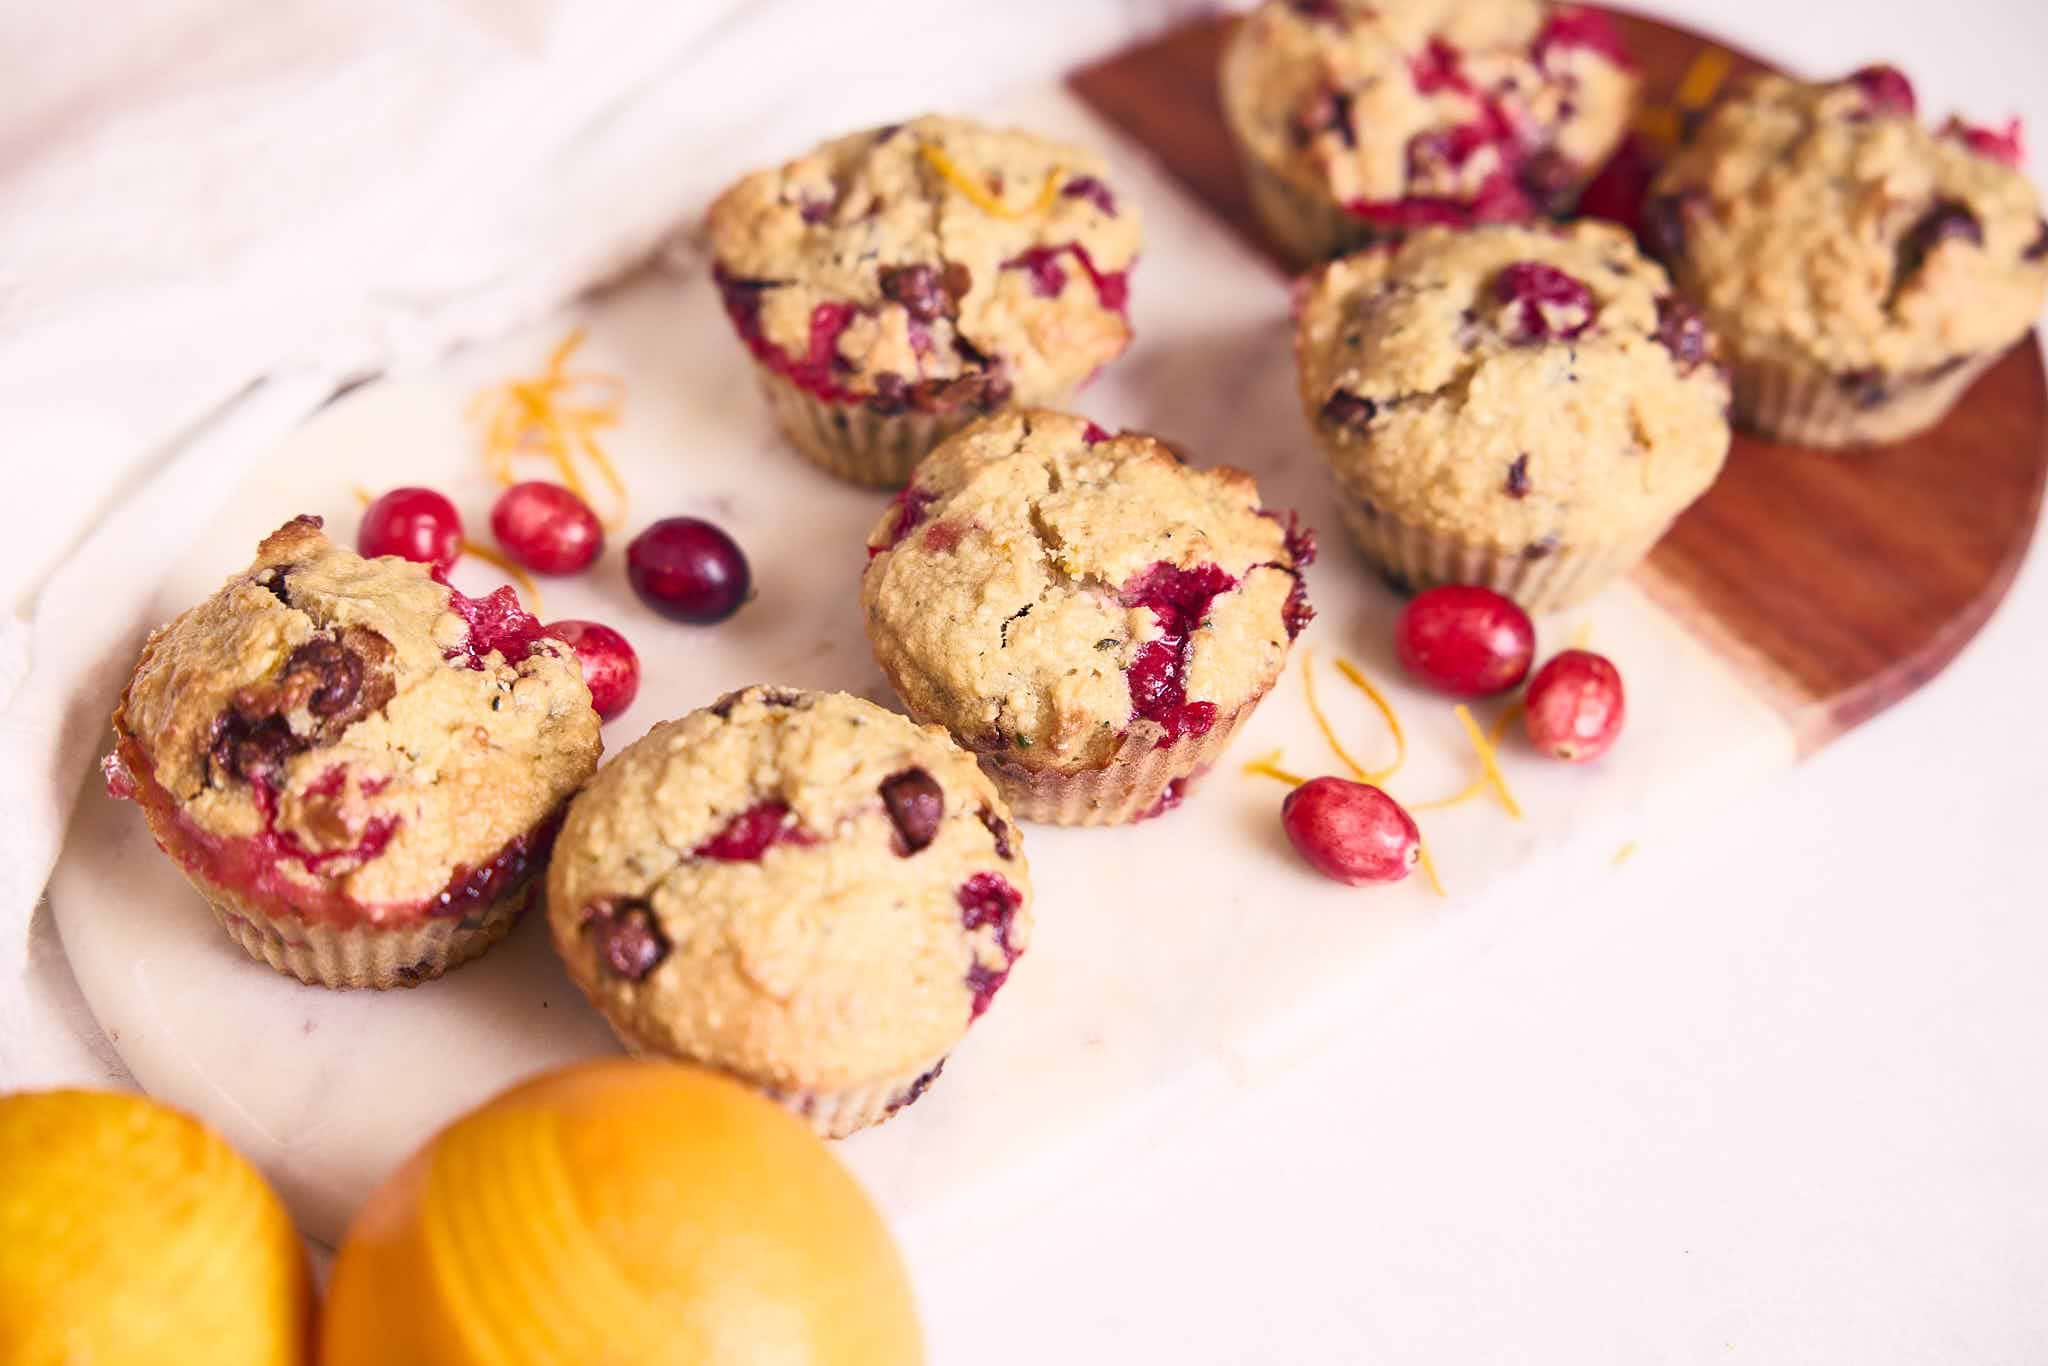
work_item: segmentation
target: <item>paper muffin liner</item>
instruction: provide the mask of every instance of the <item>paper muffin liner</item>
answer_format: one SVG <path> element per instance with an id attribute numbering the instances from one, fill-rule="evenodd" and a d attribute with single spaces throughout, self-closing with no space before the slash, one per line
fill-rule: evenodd
<path id="1" fill-rule="evenodd" d="M 1943 374 L 1908 379 L 1881 401 L 1869 404 L 1832 374 L 1763 363 L 1737 363 L 1732 374 L 1733 412 L 1739 425 L 1771 440 L 1825 448 L 1867 447 L 1905 440 L 1938 424 L 1970 388 L 2003 354 L 1988 351 Z"/>
<path id="2" fill-rule="evenodd" d="M 1245 177 L 1249 198 L 1268 234 L 1281 249 L 1300 264 L 1311 265 L 1374 242 L 1382 236 L 1371 222 L 1353 215 L 1331 197 L 1307 191 L 1270 167 L 1232 128 L 1231 138 Z"/>
<path id="3" fill-rule="evenodd" d="M 308 985 L 340 989 L 387 989 L 416 986 L 480 955 L 508 933 L 530 901 L 537 879 L 532 879 L 458 917 L 431 917 L 395 926 L 334 926 L 272 915 L 223 889 L 196 884 L 226 933 L 253 958 Z"/>
<path id="4" fill-rule="evenodd" d="M 1508 596 L 1533 613 L 1557 611 L 1580 603 L 1641 562 L 1669 528 L 1668 520 L 1641 534 L 1588 544 L 1562 544 L 1539 556 L 1482 545 L 1408 525 L 1379 508 L 1369 512 L 1355 497 L 1339 498 L 1354 544 L 1399 588 L 1416 591 L 1444 584 L 1476 584 Z"/>
<path id="5" fill-rule="evenodd" d="M 1179 792 L 1219 760 L 1239 728 L 1265 693 L 1263 689 L 1229 715 L 1219 717 L 1204 735 L 1184 737 L 1162 748 L 1141 734 L 1128 737 L 1108 763 L 1095 769 L 1069 770 L 1034 765 L 1015 752 L 979 755 L 981 767 L 992 778 L 1016 819 L 1038 823 L 1071 826 L 1101 826 L 1127 824 L 1148 818 L 1177 803 Z"/>

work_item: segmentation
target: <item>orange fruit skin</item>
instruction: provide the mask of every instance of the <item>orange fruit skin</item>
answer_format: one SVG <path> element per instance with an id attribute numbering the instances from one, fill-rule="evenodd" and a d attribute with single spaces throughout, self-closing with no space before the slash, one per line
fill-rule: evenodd
<path id="1" fill-rule="evenodd" d="M 679 1064 L 619 1058 L 576 1065 L 520 1084 L 443 1130 L 386 1181 L 354 1219 L 333 1268 L 321 1332 L 323 1366 L 654 1366 L 919 1366 L 923 1350 L 906 1274 L 889 1232 L 859 1186 L 803 1123 L 733 1080 Z"/>
<path id="2" fill-rule="evenodd" d="M 198 1121 L 139 1096 L 109 1092 L 49 1091 L 0 1096 L 0 1361 L 10 1366 L 127 1366 L 296 1366 L 309 1360 L 314 1296 L 304 1248 L 282 1203 L 254 1167 Z"/>

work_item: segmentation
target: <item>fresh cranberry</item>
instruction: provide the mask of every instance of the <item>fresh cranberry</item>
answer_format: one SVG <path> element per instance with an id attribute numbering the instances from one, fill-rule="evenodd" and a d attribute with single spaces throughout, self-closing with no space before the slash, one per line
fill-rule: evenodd
<path id="1" fill-rule="evenodd" d="M 1863 68 L 1851 74 L 1848 80 L 1859 88 L 1875 111 L 1913 115 L 1917 110 L 1917 97 L 1911 81 L 1897 67 L 1881 64 Z"/>
<path id="2" fill-rule="evenodd" d="M 713 624 L 731 617 L 748 598 L 751 581 L 749 566 L 738 546 L 719 528 L 696 518 L 680 517 L 658 520 L 639 534 L 627 547 L 628 581 L 643 602 L 669 618 L 696 624 Z"/>
<path id="3" fill-rule="evenodd" d="M 1085 175 L 1069 180 L 1060 192 L 1064 197 L 1085 199 L 1106 216 L 1115 217 L 1117 213 L 1116 201 L 1109 187 L 1096 177 Z"/>
<path id="4" fill-rule="evenodd" d="M 2024 160 L 2023 125 L 2018 118 L 2010 119 L 2002 129 L 1969 124 L 1958 118 L 1952 118 L 1943 129 L 1943 135 L 1960 139 L 1975 153 L 2017 168 Z"/>
<path id="5" fill-rule="evenodd" d="M 1487 588 L 1469 585 L 1444 585 L 1420 593 L 1407 604 L 1396 626 L 1397 655 L 1407 670 L 1440 691 L 1456 696 L 1475 697 L 1498 693 L 1519 684 L 1529 672 L 1535 645 L 1534 627 L 1525 611 L 1514 601 Z"/>
<path id="6" fill-rule="evenodd" d="M 1615 666 L 1603 656 L 1584 650 L 1566 650 L 1548 661 L 1531 681 L 1527 691 L 1525 722 L 1530 741 L 1542 752 L 1565 761 L 1584 762 L 1598 758 L 1610 748 L 1621 731 L 1625 717 L 1625 699 L 1621 678 Z"/>
<path id="7" fill-rule="evenodd" d="M 1546 262 L 1527 260 L 1510 264 L 1496 276 L 1493 291 L 1497 301 L 1512 310 L 1507 333 L 1516 340 L 1535 342 L 1553 338 L 1570 339 L 1582 334 L 1595 318 L 1595 305 L 1589 288 L 1580 280 Z"/>
<path id="8" fill-rule="evenodd" d="M 1354 886 L 1389 883 L 1405 879 L 1420 857 L 1420 833 L 1410 814 L 1386 792 L 1370 785 L 1328 776 L 1310 780 L 1289 793 L 1281 807 L 1282 826 L 1295 848 L 1312 866 L 1329 878 Z"/>
<path id="9" fill-rule="evenodd" d="M 431 566 L 437 573 L 445 574 L 460 557 L 463 529 L 459 515 L 449 499 L 431 489 L 408 486 L 391 490 L 369 504 L 359 525 L 358 552 L 367 557 L 392 556 Z"/>
<path id="10" fill-rule="evenodd" d="M 522 608 L 513 589 L 507 584 L 480 598 L 474 598 L 452 589 L 448 607 L 465 621 L 467 629 L 463 644 L 445 652 L 444 658 L 465 659 L 471 668 L 482 670 L 486 656 L 496 650 L 507 662 L 516 663 L 529 655 L 534 644 L 546 634 L 540 622 Z"/>
<path id="11" fill-rule="evenodd" d="M 491 511 L 492 533 L 515 560 L 537 573 L 556 575 L 578 573 L 594 562 L 604 548 L 603 528 L 589 505 L 573 491 L 561 485 L 543 481 L 527 481 L 504 490 Z"/>
<path id="12" fill-rule="evenodd" d="M 1582 216 L 1614 222 L 1641 236 L 1644 203 L 1658 167 L 1656 158 L 1646 142 L 1638 135 L 1630 134 L 1606 164 L 1584 188 L 1578 202 L 1578 211 Z"/>
<path id="13" fill-rule="evenodd" d="M 628 641 L 616 630 L 594 621 L 571 619 L 554 623 L 547 628 L 547 634 L 568 643 L 574 651 L 592 697 L 592 704 L 602 720 L 609 721 L 625 710 L 637 695 L 640 673 L 638 657 Z"/>

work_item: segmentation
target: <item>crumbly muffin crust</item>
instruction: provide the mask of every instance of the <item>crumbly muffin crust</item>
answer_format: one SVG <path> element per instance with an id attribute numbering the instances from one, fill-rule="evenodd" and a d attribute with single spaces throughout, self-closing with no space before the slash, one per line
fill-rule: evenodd
<path id="1" fill-rule="evenodd" d="M 1140 247 L 1137 206 L 1110 188 L 1102 159 L 1078 147 L 949 117 L 926 117 L 833 140 L 784 166 L 750 175 L 723 194 L 710 210 L 708 231 L 728 312 L 759 362 L 819 398 L 864 404 L 882 413 L 989 411 L 1008 401 L 1053 400 L 1119 354 L 1129 341 L 1126 276 Z"/>
<path id="2" fill-rule="evenodd" d="M 1246 19 L 1226 51 L 1221 87 L 1234 132 L 1257 162 L 1298 188 L 1344 205 L 1357 217 L 1390 231 L 1437 223 L 1518 220 L 1563 205 L 1615 147 L 1626 125 L 1638 85 L 1618 38 L 1602 15 L 1534 0 L 1268 0 Z"/>
<path id="3" fill-rule="evenodd" d="M 324 537 L 317 518 L 301 517 L 264 539 L 250 568 L 150 637 L 113 720 L 118 744 L 112 777 L 137 789 L 162 841 L 199 880 L 236 868 L 251 879 L 228 889 L 234 902 L 317 923 L 392 926 L 462 910 L 462 880 L 543 830 L 597 765 L 600 726 L 571 650 L 538 634 L 509 593 L 471 601 L 431 578 L 424 567 L 394 558 L 364 559 Z"/>
<path id="4" fill-rule="evenodd" d="M 1432 534 L 1538 559 L 1573 543 L 1623 541 L 1666 522 L 1711 485 L 1729 450 L 1728 391 L 1705 328 L 1623 229 L 1583 221 L 1562 229 L 1498 226 L 1462 231 L 1426 229 L 1400 245 L 1340 259 L 1303 283 L 1296 335 L 1302 402 L 1343 491 L 1368 516 L 1388 516 Z"/>
<path id="5" fill-rule="evenodd" d="M 790 1098 L 818 1091 L 842 1091 L 933 1068 L 983 1010 L 1031 939 L 1030 882 L 1019 835 L 993 785 L 945 735 L 854 697 L 755 686 L 661 726 L 620 753 L 574 802 L 548 875 L 549 924 L 571 975 L 630 1046 L 705 1062 Z"/>
<path id="6" fill-rule="evenodd" d="M 1241 470 L 1187 468 L 1164 443 L 1141 433 L 1110 434 L 1080 417 L 1020 408 L 963 431 L 932 454 L 871 534 L 861 600 L 876 655 L 914 715 L 943 723 L 963 743 L 982 752 L 1023 752 L 1036 767 L 1084 768 L 1102 765 L 1130 735 L 1163 745 L 1256 701 L 1278 676 L 1291 640 L 1308 618 L 1300 571 L 1312 555 L 1312 540 L 1260 507 L 1256 483 Z"/>
<path id="7" fill-rule="evenodd" d="M 1910 83 L 1890 68 L 1871 68 L 1836 83 L 1807 84 L 1772 75 L 1755 76 L 1725 96 L 1655 180 L 1645 226 L 1683 288 L 1699 303 L 1738 363 L 1825 373 L 1878 401 L 1892 384 L 1930 378 L 2009 345 L 2032 325 L 2048 292 L 2048 232 L 2037 193 L 2017 168 L 2017 137 L 1951 123 L 1937 133 L 1920 121 Z"/>

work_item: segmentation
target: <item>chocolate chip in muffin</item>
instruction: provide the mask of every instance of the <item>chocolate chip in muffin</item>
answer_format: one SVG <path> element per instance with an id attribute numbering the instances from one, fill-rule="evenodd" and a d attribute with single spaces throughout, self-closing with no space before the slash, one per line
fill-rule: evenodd
<path id="1" fill-rule="evenodd" d="M 288 579 L 290 572 L 296 566 L 286 565 L 267 569 L 256 575 L 255 582 L 269 593 L 281 604 L 287 607 L 294 607 L 289 594 Z"/>
<path id="2" fill-rule="evenodd" d="M 1347 148 L 1356 148 L 1356 134 L 1351 118 L 1352 94 L 1326 87 L 1298 112 L 1293 122 L 1293 134 L 1297 141 L 1305 145 L 1327 131 L 1336 133 Z"/>
<path id="3" fill-rule="evenodd" d="M 907 266 L 885 267 L 879 272 L 880 288 L 884 297 L 902 306 L 912 319 L 923 322 L 931 322 L 948 315 L 954 305 L 940 270 L 928 264 L 916 264 Z"/>
<path id="4" fill-rule="evenodd" d="M 1528 561 L 1540 561 L 1555 553 L 1559 546 L 1559 538 L 1553 534 L 1546 536 L 1524 548 L 1521 556 Z"/>
<path id="5" fill-rule="evenodd" d="M 1526 497 L 1531 488 L 1528 471 L 1530 457 L 1526 452 L 1518 455 L 1508 468 L 1505 485 L 1505 493 L 1511 498 L 1519 500 Z"/>
<path id="6" fill-rule="evenodd" d="M 1519 168 L 1517 178 L 1524 191 L 1542 213 L 1559 214 L 1568 208 L 1580 178 L 1579 169 L 1573 161 L 1555 148 L 1545 148 L 1531 155 Z"/>
<path id="7" fill-rule="evenodd" d="M 1703 317 L 1684 299 L 1666 294 L 1657 300 L 1658 325 L 1654 336 L 1671 354 L 1680 371 L 1687 373 L 1708 358 L 1710 347 L 1709 333 Z"/>
<path id="8" fill-rule="evenodd" d="M 1329 396 L 1321 410 L 1323 420 L 1333 425 L 1356 431 L 1363 430 L 1378 414 L 1378 405 L 1372 400 L 1339 388 Z"/>
<path id="9" fill-rule="evenodd" d="M 979 809 L 978 818 L 991 835 L 997 855 L 1006 861 L 1014 858 L 1011 840 L 1011 830 L 1007 823 L 988 806 L 984 806 Z"/>
<path id="10" fill-rule="evenodd" d="M 1685 218 L 1692 205 L 1704 199 L 1703 193 L 1695 189 L 1653 196 L 1644 205 L 1642 215 L 1642 237 L 1645 248 L 1654 256 L 1669 264 L 1674 263 L 1684 255 L 1686 240 Z"/>
<path id="11" fill-rule="evenodd" d="M 2040 224 L 2038 235 L 2023 253 L 2023 260 L 2030 263 L 2048 259 L 2048 219 L 2043 219 Z"/>
<path id="12" fill-rule="evenodd" d="M 1845 372 L 1837 377 L 1837 384 L 1858 408 L 1867 410 L 1882 406 L 1892 398 L 1892 391 L 1887 377 L 1883 371 L 1872 367 Z"/>
<path id="13" fill-rule="evenodd" d="M 668 956 L 671 946 L 656 920 L 648 902 L 634 900 L 606 900 L 593 903 L 586 908 L 582 924 L 583 932 L 594 940 L 601 963 L 613 974 L 632 983 L 642 981 Z"/>
<path id="14" fill-rule="evenodd" d="M 896 848 L 899 855 L 909 857 L 927 848 L 935 837 L 944 814 L 944 794 L 938 782 L 922 767 L 913 767 L 890 776 L 880 784 L 879 790 L 889 817 L 897 832 Z"/>
<path id="15" fill-rule="evenodd" d="M 1893 288 L 1894 292 L 1920 271 L 1935 248 L 1949 240 L 1960 240 L 1981 246 L 1983 242 L 1983 227 L 1975 213 L 1964 203 L 1954 200 L 1940 200 L 1928 209 L 1903 236 L 1897 249 Z"/>

